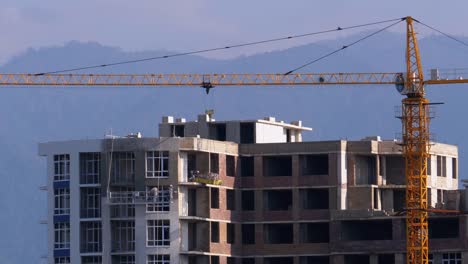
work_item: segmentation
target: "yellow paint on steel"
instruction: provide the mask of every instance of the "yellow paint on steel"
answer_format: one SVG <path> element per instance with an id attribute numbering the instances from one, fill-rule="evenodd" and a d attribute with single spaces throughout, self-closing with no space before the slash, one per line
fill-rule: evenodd
<path id="1" fill-rule="evenodd" d="M 407 264 L 428 264 L 428 215 L 427 210 L 428 206 L 427 191 L 427 159 L 429 156 L 429 127 L 428 106 L 429 100 L 425 98 L 424 82 L 419 51 L 416 35 L 413 25 L 413 21 L 411 17 L 407 17 L 407 42 L 406 53 L 407 75 L 405 85 L 407 96 L 402 102 L 403 146 L 403 154 L 405 158 L 406 180 L 406 206 L 407 210 L 406 223 L 407 259 Z"/>
<path id="2" fill-rule="evenodd" d="M 25 74 L 0 74 L 0 85 L 43 86 L 199 86 L 203 83 L 209 82 L 212 86 L 243 86 L 310 85 L 364 84 L 395 84 L 396 76 L 402 76 L 402 73 L 320 73 L 316 74 L 312 73 L 301 73 L 285 75 L 283 74 L 47 74 L 43 75 Z"/>

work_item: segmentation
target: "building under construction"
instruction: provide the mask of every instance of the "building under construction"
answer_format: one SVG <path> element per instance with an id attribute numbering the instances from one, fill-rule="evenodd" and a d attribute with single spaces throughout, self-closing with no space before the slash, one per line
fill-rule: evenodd
<path id="1" fill-rule="evenodd" d="M 257 120 L 215 121 L 210 114 L 205 114 L 190 122 L 182 118 L 164 117 L 159 126 L 159 138 L 145 138 L 138 133 L 123 137 L 109 136 L 103 139 L 42 143 L 39 147 L 39 154 L 47 157 L 48 195 L 48 263 L 107 263 L 124 264 L 137 263 L 160 264 L 172 263 L 193 264 L 387 264 L 406 263 L 405 180 L 405 163 L 400 142 L 372 137 L 354 141 L 343 140 L 302 142 L 302 133 L 311 129 L 303 126 L 301 120 L 287 123 L 271 117 Z M 468 263 L 468 189 L 458 189 L 458 151 L 456 146 L 432 142 L 428 159 L 427 180 L 430 212 L 429 223 L 429 263 Z"/>

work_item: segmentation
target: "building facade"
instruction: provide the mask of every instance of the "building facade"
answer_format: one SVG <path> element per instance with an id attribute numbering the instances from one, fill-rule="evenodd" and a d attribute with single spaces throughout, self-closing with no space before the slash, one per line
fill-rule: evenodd
<path id="1" fill-rule="evenodd" d="M 405 172 L 401 146 L 395 141 L 386 141 L 374 136 L 356 141 L 338 140 L 334 141 L 302 142 L 302 132 L 310 130 L 299 121 L 287 123 L 270 118 L 258 120 L 216 121 L 209 115 L 199 115 L 197 122 L 165 117 L 159 127 L 160 138 L 144 138 L 138 134 L 120 138 L 111 136 L 103 139 L 43 143 L 39 145 L 39 154 L 47 157 L 48 193 L 48 263 L 109 263 L 126 264 L 137 263 L 160 264 L 172 263 L 195 264 L 207 263 L 214 264 L 308 264 L 312 263 L 365 264 L 405 263 Z M 467 211 L 467 190 L 458 190 L 458 151 L 457 146 L 435 143 L 431 147 L 428 174 L 429 199 L 431 208 Z M 432 263 L 468 263 L 468 219 L 465 213 L 430 213 L 430 247 Z"/>

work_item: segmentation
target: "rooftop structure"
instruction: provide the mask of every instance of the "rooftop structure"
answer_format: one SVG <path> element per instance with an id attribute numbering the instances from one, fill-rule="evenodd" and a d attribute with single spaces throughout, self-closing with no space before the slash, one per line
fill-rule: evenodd
<path id="1" fill-rule="evenodd" d="M 355 264 L 405 263 L 405 171 L 401 146 L 394 140 L 382 140 L 376 136 L 354 141 L 343 140 L 308 142 L 302 142 L 302 132 L 310 130 L 299 121 L 290 123 L 278 122 L 273 118 L 233 121 L 216 121 L 207 113 L 191 123 L 181 118 L 164 117 L 159 127 L 160 138 L 147 138 L 135 133 L 123 138 L 112 137 L 101 139 L 43 143 L 38 146 L 40 155 L 47 157 L 49 246 L 48 257 L 49 263 L 114 263 L 251 264 L 308 264 L 312 263 Z M 456 146 L 438 143 L 433 143 L 428 172 L 429 201 L 432 208 L 468 211 L 468 190 L 458 190 L 458 150 Z M 460 263 L 468 258 L 468 219 L 466 214 L 454 214 L 441 215 L 430 213 L 430 246 L 432 263 Z"/>

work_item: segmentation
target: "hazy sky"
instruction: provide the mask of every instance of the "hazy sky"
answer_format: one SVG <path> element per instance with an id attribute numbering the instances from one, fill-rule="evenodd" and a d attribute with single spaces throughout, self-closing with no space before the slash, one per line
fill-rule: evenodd
<path id="1" fill-rule="evenodd" d="M 466 13 L 468 2 L 460 0 L 446 1 L 405 1 L 401 0 L 383 1 L 374 0 L 334 1 L 292 0 L 288 1 L 266 0 L 237 0 L 233 1 L 213 0 L 172 0 L 168 1 L 154 0 L 83 0 L 75 1 L 53 0 L 2 0 L 0 7 L 0 26 L 3 38 L 0 42 L 0 64 L 27 49 L 53 45 L 60 45 L 71 40 L 94 41 L 107 45 L 117 46 L 126 50 L 161 49 L 181 51 L 220 46 L 229 44 L 302 33 L 394 18 L 410 15 L 451 34 L 468 35 L 468 17 Z M 316 41 L 317 37 L 298 41 L 234 51 L 236 55 L 282 48 L 303 43 Z M 321 38 L 341 37 L 339 35 L 329 35 Z M 229 54 L 212 54 L 220 58 Z M 398 30 L 405 30 L 402 23 Z"/>

